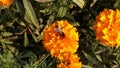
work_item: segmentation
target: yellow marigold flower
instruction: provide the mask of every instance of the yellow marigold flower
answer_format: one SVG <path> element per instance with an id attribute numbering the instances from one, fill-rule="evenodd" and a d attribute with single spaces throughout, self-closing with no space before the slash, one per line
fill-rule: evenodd
<path id="1" fill-rule="evenodd" d="M 96 18 L 95 25 L 94 23 L 94 28 L 96 35 L 96 39 L 100 40 L 101 43 L 107 45 L 111 47 L 116 46 L 120 46 L 120 11 L 119 10 L 105 9 L 103 10 L 105 11 L 100 12 L 100 13 Z"/>
<path id="2" fill-rule="evenodd" d="M 60 56 L 62 56 L 62 60 L 60 64 L 57 65 L 57 68 L 81 68 L 82 64 L 83 63 L 79 62 L 79 58 L 78 55 L 75 55 L 71 53 L 64 53 Z"/>
<path id="3" fill-rule="evenodd" d="M 78 37 L 78 32 L 76 32 L 77 30 L 75 27 L 68 23 L 68 21 L 64 20 L 60 20 L 62 21 L 58 21 L 54 23 L 47 28 L 44 29 L 43 34 L 43 42 L 44 46 L 48 52 L 49 50 L 51 54 L 51 55 L 56 57 L 62 53 L 64 52 L 68 52 L 75 53 L 77 51 L 78 45 L 79 35 Z"/>
<path id="4" fill-rule="evenodd" d="M 14 0 L 0 0 L 0 6 L 9 7 L 13 1 Z"/>

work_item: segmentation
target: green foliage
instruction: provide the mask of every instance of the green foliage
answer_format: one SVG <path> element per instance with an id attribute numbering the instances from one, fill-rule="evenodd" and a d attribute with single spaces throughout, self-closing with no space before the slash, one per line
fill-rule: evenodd
<path id="1" fill-rule="evenodd" d="M 80 57 L 82 62 L 82 67 L 87 68 L 119 68 L 120 66 L 120 48 L 112 48 L 101 45 L 95 38 L 95 34 L 92 28 L 97 14 L 105 8 L 115 9 L 119 9 L 119 4 L 120 0 L 71 0 L 14 0 L 14 1 L 9 8 L 0 9 L 0 68 L 56 68 L 57 62 L 58 62 L 55 58 L 50 56 L 50 55 L 44 48 L 42 42 L 43 29 L 53 23 L 53 21 L 66 19 L 77 28 L 80 36 L 79 46 L 80 45 L 79 49 L 78 49 L 77 53 Z"/>
<path id="2" fill-rule="evenodd" d="M 12 56 L 14 56 L 10 50 L 9 51 L 5 44 L 2 43 L 3 49 L 3 51 L 0 55 L 0 64 L 1 68 L 20 68 L 21 67 L 17 62 L 17 60 Z"/>

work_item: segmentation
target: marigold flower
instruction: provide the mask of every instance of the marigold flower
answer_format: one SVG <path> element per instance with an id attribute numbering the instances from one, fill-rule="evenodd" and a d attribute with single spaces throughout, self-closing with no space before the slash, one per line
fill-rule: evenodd
<path id="1" fill-rule="evenodd" d="M 0 0 L 0 6 L 9 7 L 13 1 L 14 0 Z"/>
<path id="2" fill-rule="evenodd" d="M 75 27 L 70 24 L 65 20 L 60 20 L 62 21 L 58 21 L 54 23 L 47 28 L 44 29 L 43 34 L 43 42 L 44 46 L 48 52 L 49 50 L 51 54 L 51 55 L 56 57 L 62 53 L 64 52 L 68 52 L 75 53 L 77 51 L 78 45 L 79 35 L 78 37 L 78 32 L 76 32 L 77 30 Z"/>
<path id="3" fill-rule="evenodd" d="M 105 11 L 100 12 L 100 13 L 96 18 L 95 25 L 94 23 L 94 28 L 96 35 L 96 39 L 100 40 L 101 43 L 111 47 L 116 46 L 120 46 L 120 11 L 119 10 L 105 9 L 103 10 Z"/>
<path id="4" fill-rule="evenodd" d="M 56 68 L 81 68 L 82 64 L 83 63 L 79 62 L 79 58 L 78 55 L 75 55 L 71 53 L 64 53 L 60 56 L 62 56 L 62 60 L 60 64 L 56 66 L 58 67 Z"/>

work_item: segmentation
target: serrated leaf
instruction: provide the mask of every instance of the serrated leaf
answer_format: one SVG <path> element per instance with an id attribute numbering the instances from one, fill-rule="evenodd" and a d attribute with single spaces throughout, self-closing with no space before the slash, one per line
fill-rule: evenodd
<path id="1" fill-rule="evenodd" d="M 78 5 L 81 9 L 85 6 L 85 0 L 73 0 L 74 3 Z"/>
<path id="2" fill-rule="evenodd" d="M 27 32 L 24 32 L 24 46 L 26 47 L 28 45 L 29 41 L 28 42 Z"/>
<path id="3" fill-rule="evenodd" d="M 14 34 L 10 32 L 4 32 L 3 31 L 2 36 L 7 37 L 12 36 Z"/>
<path id="4" fill-rule="evenodd" d="M 23 0 L 23 3 L 26 10 L 27 15 L 30 17 L 31 22 L 35 27 L 39 28 L 39 24 L 36 16 L 33 8 L 30 1 L 28 0 Z"/>

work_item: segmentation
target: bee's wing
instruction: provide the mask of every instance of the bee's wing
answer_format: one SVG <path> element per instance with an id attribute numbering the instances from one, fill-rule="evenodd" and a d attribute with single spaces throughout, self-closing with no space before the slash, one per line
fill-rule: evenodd
<path id="1" fill-rule="evenodd" d="M 59 32 L 59 28 L 55 28 L 55 31 L 58 32 Z"/>

